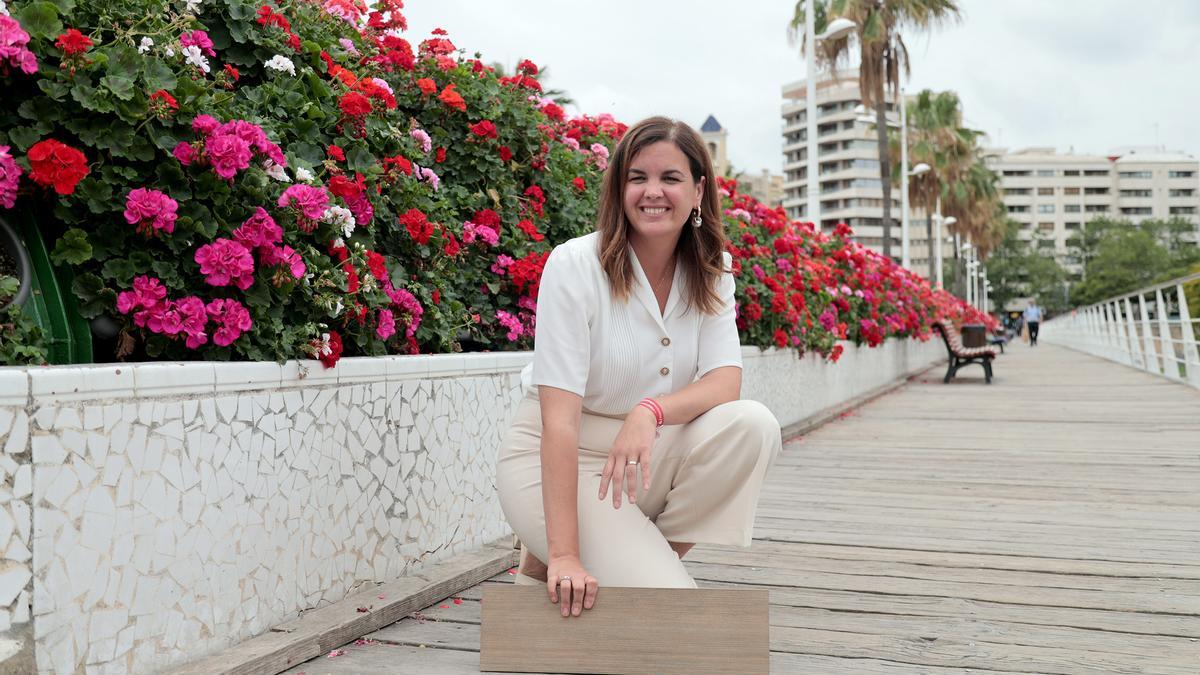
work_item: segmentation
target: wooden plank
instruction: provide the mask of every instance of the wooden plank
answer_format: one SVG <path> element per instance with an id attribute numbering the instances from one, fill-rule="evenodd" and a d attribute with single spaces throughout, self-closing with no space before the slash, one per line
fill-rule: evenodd
<path id="1" fill-rule="evenodd" d="M 798 587 L 973 599 L 1012 604 L 1121 610 L 1128 612 L 1161 613 L 1194 616 L 1200 614 L 1200 596 L 1052 588 L 1029 589 L 1022 586 L 961 582 L 803 571 L 792 571 L 785 574 L 775 570 L 737 566 L 733 567 L 688 561 L 687 568 L 697 580 L 729 581 L 773 589 L 780 587 Z"/>
<path id="2" fill-rule="evenodd" d="M 543 589 L 523 586 L 504 587 L 496 583 L 485 588 L 480 655 L 481 670 L 544 671 L 570 673 L 769 673 L 768 595 L 766 590 L 602 588 L 595 607 L 579 616 L 565 619 L 548 602 Z"/>
<path id="3" fill-rule="evenodd" d="M 515 565 L 518 552 L 513 550 L 510 537 L 499 542 L 428 566 L 418 574 L 391 583 L 373 586 L 332 604 L 305 613 L 298 618 L 237 646 L 191 663 L 174 672 L 186 675 L 274 675 L 294 665 L 325 654 L 371 631 L 392 623 L 464 587 L 473 585 Z M 359 607 L 370 607 L 370 611 L 358 612 Z"/>

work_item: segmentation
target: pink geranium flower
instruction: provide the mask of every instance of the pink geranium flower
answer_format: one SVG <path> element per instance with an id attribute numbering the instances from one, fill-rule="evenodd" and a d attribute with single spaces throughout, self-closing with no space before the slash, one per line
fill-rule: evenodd
<path id="1" fill-rule="evenodd" d="M 165 299 L 167 292 L 165 287 L 159 279 L 142 274 L 134 279 L 132 290 L 119 293 L 117 299 L 117 310 L 123 314 L 127 314 L 135 309 L 147 310 L 155 308 Z M 139 324 L 135 316 L 135 324 L 144 325 L 144 319 Z"/>
<path id="2" fill-rule="evenodd" d="M 144 188 L 136 188 L 127 195 L 124 217 L 129 224 L 136 225 L 138 233 L 149 236 L 161 232 L 172 233 L 177 219 L 178 203 L 163 192 Z"/>
<path id="3" fill-rule="evenodd" d="M 385 340 L 394 335 L 396 331 L 394 316 L 392 310 L 384 309 L 379 311 L 376 333 L 378 339 Z"/>
<path id="4" fill-rule="evenodd" d="M 220 126 L 220 122 L 211 116 L 206 114 L 196 115 L 192 123 L 192 128 L 194 132 L 199 133 L 206 136 L 210 134 Z"/>
<path id="5" fill-rule="evenodd" d="M 252 250 L 262 247 L 269 247 L 282 241 L 282 230 L 264 208 L 256 207 L 255 212 L 239 227 L 233 233 L 233 238 L 247 248 Z"/>
<path id="6" fill-rule="evenodd" d="M 191 349 L 196 349 L 209 341 L 206 331 L 207 315 L 204 303 L 201 299 L 195 296 L 188 296 L 173 303 L 175 312 L 179 319 L 180 323 L 178 332 L 183 333 L 186 337 L 185 345 Z"/>
<path id="7" fill-rule="evenodd" d="M 218 176 L 227 180 L 232 180 L 238 172 L 250 166 L 252 155 L 250 144 L 241 137 L 231 134 L 212 134 L 205 140 L 205 150 L 208 158 Z"/>
<path id="8" fill-rule="evenodd" d="M 287 207 L 294 206 L 299 209 L 304 217 L 313 221 L 319 220 L 324 214 L 329 205 L 328 195 L 324 187 L 317 187 L 300 184 L 296 184 L 288 187 L 278 199 L 277 204 L 281 207 Z"/>
<path id="9" fill-rule="evenodd" d="M 239 242 L 225 238 L 220 238 L 209 244 L 202 246 L 196 251 L 194 259 L 200 265 L 201 273 L 206 275 L 206 282 L 214 286 L 225 286 L 233 284 L 243 291 L 253 284 L 254 263 L 250 252 Z"/>
<path id="10" fill-rule="evenodd" d="M 180 141 L 175 147 L 172 152 L 173 156 L 182 164 L 186 166 L 190 165 L 195 158 L 195 151 L 190 143 Z"/>
<path id="11" fill-rule="evenodd" d="M 30 36 L 20 25 L 17 20 L 4 14 L 0 14 L 0 74 L 6 74 L 10 67 L 19 69 L 26 74 L 33 74 L 37 72 L 37 58 L 26 46 L 30 40 Z"/>
<path id="12" fill-rule="evenodd" d="M 209 302 L 207 306 L 207 316 L 219 325 L 213 335 L 214 343 L 221 346 L 227 346 L 235 341 L 246 331 L 252 327 L 253 322 L 247 309 L 238 301 L 231 299 L 216 299 Z"/>
<path id="13" fill-rule="evenodd" d="M 0 145 L 0 203 L 5 209 L 14 207 L 20 177 L 24 172 L 9 153 L 10 147 L 6 145 Z"/>
<path id="14" fill-rule="evenodd" d="M 194 30 L 192 31 L 183 33 L 180 37 L 180 42 L 183 47 L 194 46 L 198 47 L 204 54 L 211 57 L 215 57 L 216 53 L 213 49 L 213 43 L 205 31 L 201 30 Z"/>

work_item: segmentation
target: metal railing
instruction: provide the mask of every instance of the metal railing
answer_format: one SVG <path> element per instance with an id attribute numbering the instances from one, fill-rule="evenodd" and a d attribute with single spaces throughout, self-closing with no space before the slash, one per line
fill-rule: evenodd
<path id="1" fill-rule="evenodd" d="M 1074 310 L 1046 322 L 1040 331 L 1045 340 L 1115 361 L 1200 388 L 1200 315 L 1200 307 L 1189 307 L 1185 287 L 1200 285 L 1200 274 L 1192 274 Z"/>

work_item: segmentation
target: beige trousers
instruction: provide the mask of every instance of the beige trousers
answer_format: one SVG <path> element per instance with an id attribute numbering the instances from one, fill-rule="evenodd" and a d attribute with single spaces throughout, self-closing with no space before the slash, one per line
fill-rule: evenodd
<path id="1" fill-rule="evenodd" d="M 583 412 L 580 425 L 578 498 L 579 542 L 582 565 L 604 586 L 679 588 L 697 587 L 668 542 L 750 545 L 760 488 L 768 468 L 781 449 L 780 425 L 771 412 L 759 402 L 742 400 L 719 405 L 685 425 L 664 426 L 652 450 L 651 488 L 644 492 L 637 480 L 637 504 L 629 504 L 623 496 L 621 509 L 613 508 L 611 490 L 604 501 L 598 499 L 600 478 L 611 447 L 624 419 Z M 501 506 L 511 527 L 532 554 L 544 562 L 549 558 L 543 506 L 540 443 L 542 430 L 539 401 L 535 392 L 522 400 L 501 447 L 497 464 L 497 485 Z"/>

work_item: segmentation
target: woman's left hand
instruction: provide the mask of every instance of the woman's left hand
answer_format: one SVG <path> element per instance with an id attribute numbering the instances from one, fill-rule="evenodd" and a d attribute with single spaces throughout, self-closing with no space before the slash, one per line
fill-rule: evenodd
<path id="1" fill-rule="evenodd" d="M 599 500 L 605 499 L 611 483 L 614 508 L 620 509 L 622 490 L 627 493 L 629 503 L 636 503 L 636 487 L 639 467 L 644 490 L 648 490 L 650 485 L 651 459 L 652 450 L 657 428 L 654 413 L 642 406 L 635 406 L 633 410 L 627 415 L 611 449 L 603 471 L 600 485 Z"/>

